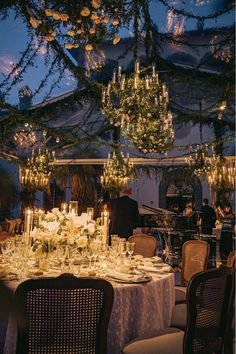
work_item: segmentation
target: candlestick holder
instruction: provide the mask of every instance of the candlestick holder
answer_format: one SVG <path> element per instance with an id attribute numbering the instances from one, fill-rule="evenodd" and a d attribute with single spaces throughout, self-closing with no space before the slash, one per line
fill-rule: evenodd
<path id="1" fill-rule="evenodd" d="M 88 207 L 87 209 L 87 213 L 90 217 L 92 221 L 94 217 L 94 208 L 90 207 Z"/>
<path id="2" fill-rule="evenodd" d="M 24 242 L 27 248 L 28 247 L 29 247 L 31 243 L 30 234 L 32 230 L 33 222 L 33 210 L 28 209 L 25 211 L 24 226 Z"/>
<path id="3" fill-rule="evenodd" d="M 61 211 L 63 214 L 67 214 L 68 212 L 68 203 L 67 203 L 63 202 L 65 203 L 61 203 Z"/>
<path id="4" fill-rule="evenodd" d="M 101 216 L 102 232 L 102 243 L 108 245 L 109 241 L 109 224 L 110 220 L 109 219 L 109 212 L 107 210 L 103 210 L 105 211 L 101 212 Z"/>
<path id="5" fill-rule="evenodd" d="M 71 214 L 73 211 L 75 215 L 78 215 L 78 201 L 70 201 L 69 204 L 69 213 Z"/>

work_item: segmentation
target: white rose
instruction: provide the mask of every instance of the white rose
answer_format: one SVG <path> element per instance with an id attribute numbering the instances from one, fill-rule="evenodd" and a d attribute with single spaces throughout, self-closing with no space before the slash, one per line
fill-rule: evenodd
<path id="1" fill-rule="evenodd" d="M 81 248 L 83 248 L 87 246 L 87 242 L 88 242 L 87 236 L 80 236 L 76 241 L 77 246 Z"/>
<path id="2" fill-rule="evenodd" d="M 48 221 L 54 221 L 56 219 L 55 214 L 54 214 L 50 212 L 48 212 L 45 216 L 45 220 Z"/>
<path id="3" fill-rule="evenodd" d="M 83 226 L 85 229 L 87 226 L 87 225 L 91 220 L 90 216 L 86 213 L 82 213 L 79 217 L 76 218 L 76 225 Z"/>
<path id="4" fill-rule="evenodd" d="M 64 219 L 64 215 L 60 212 L 59 208 L 53 208 L 52 211 L 53 214 L 60 220 Z"/>
<path id="5" fill-rule="evenodd" d="M 95 225 L 93 223 L 89 223 L 87 226 L 88 232 L 91 236 L 95 231 Z"/>
<path id="6" fill-rule="evenodd" d="M 59 229 L 60 225 L 60 223 L 56 221 L 53 221 L 49 222 L 42 222 L 44 228 L 50 232 L 55 233 L 57 233 Z"/>

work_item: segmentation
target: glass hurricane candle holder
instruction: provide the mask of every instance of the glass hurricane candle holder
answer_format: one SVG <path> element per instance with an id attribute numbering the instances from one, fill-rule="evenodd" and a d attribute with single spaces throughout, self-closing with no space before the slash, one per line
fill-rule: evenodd
<path id="1" fill-rule="evenodd" d="M 87 209 L 87 213 L 90 217 L 92 221 L 94 217 L 94 208 L 90 207 L 88 207 Z"/>
<path id="2" fill-rule="evenodd" d="M 69 204 L 69 213 L 72 214 L 78 215 L 78 201 L 70 201 Z"/>
<path id="3" fill-rule="evenodd" d="M 68 212 L 68 203 L 67 203 L 63 202 L 65 203 L 61 203 L 61 211 L 63 214 L 67 214 Z"/>
<path id="4" fill-rule="evenodd" d="M 24 228 L 24 238 L 26 246 L 29 246 L 30 244 L 30 234 L 32 230 L 33 222 L 33 210 L 27 209 L 25 211 Z"/>

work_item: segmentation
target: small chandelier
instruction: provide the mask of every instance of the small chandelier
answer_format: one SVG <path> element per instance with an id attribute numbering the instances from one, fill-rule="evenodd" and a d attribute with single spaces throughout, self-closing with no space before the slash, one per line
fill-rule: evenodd
<path id="1" fill-rule="evenodd" d="M 228 161 L 222 158 L 218 157 L 217 158 L 212 160 L 212 166 L 214 167 L 211 172 L 207 175 L 208 182 L 212 188 L 213 190 L 217 191 L 223 189 L 226 191 L 234 191 L 235 189 L 235 180 L 236 166 L 235 161 Z"/>
<path id="2" fill-rule="evenodd" d="M 135 61 L 135 72 L 131 77 L 127 78 L 122 73 L 122 69 L 120 65 L 117 71 L 114 69 L 112 81 L 108 83 L 107 89 L 103 90 L 102 95 L 103 113 L 109 117 L 110 123 L 117 127 L 121 127 L 124 136 L 131 141 L 136 148 L 143 153 L 165 153 L 169 148 L 173 146 L 174 138 L 174 132 L 171 113 L 168 109 L 169 99 L 168 91 L 165 83 L 161 84 L 156 71 L 155 65 L 152 65 L 152 70 L 151 75 L 141 76 L 139 61 Z"/>
<path id="3" fill-rule="evenodd" d="M 28 158 L 27 162 L 25 166 L 20 166 L 20 181 L 23 186 L 27 186 L 32 189 L 44 190 L 48 187 L 50 179 L 54 167 L 55 151 L 51 155 L 48 150 L 43 150 L 39 149 L 38 155 L 34 155 L 34 149 L 32 152 L 32 157 Z"/>
<path id="4" fill-rule="evenodd" d="M 130 179 L 134 178 L 134 168 L 133 163 L 129 161 L 129 153 L 125 158 L 123 152 L 115 150 L 110 154 L 109 152 L 107 161 L 104 165 L 103 174 L 101 177 L 101 184 L 103 188 L 112 191 L 112 190 L 118 192 L 122 189 L 122 187 L 126 186 Z"/>
<path id="5" fill-rule="evenodd" d="M 205 176 L 212 171 L 213 167 L 212 161 L 212 157 L 209 156 L 208 151 L 208 146 L 203 146 L 205 147 L 200 147 L 199 146 L 195 153 L 186 158 L 186 161 L 190 167 L 192 169 L 194 174 L 198 176 Z"/>

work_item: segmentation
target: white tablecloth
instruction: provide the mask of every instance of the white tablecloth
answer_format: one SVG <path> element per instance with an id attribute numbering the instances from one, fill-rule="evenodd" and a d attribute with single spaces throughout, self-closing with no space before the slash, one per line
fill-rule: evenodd
<path id="1" fill-rule="evenodd" d="M 108 354 L 120 354 L 122 348 L 126 343 L 143 334 L 155 330 L 166 327 L 170 325 L 172 311 L 174 304 L 174 274 L 167 273 L 156 276 L 154 275 L 152 280 L 148 283 L 132 284 L 117 284 L 114 288 L 114 302 L 108 330 Z M 14 354 L 16 342 L 16 330 L 14 321 L 11 317 L 9 320 L 4 351 L 4 354 Z M 11 282 L 8 284 L 12 287 L 17 287 L 17 282 Z"/>
<path id="2" fill-rule="evenodd" d="M 128 342 L 145 333 L 169 326 L 170 324 L 172 312 L 175 300 L 174 297 L 174 274 L 164 274 L 159 278 L 153 276 L 153 280 L 147 283 L 118 286 L 114 288 L 114 303 L 108 330 L 108 354 L 121 354 L 121 348 Z"/>

